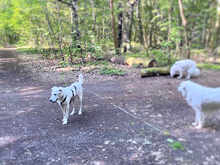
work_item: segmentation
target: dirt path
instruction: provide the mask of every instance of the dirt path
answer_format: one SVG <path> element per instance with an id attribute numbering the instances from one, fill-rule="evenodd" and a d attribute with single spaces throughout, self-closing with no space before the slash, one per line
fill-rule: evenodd
<path id="1" fill-rule="evenodd" d="M 0 163 L 1 165 L 20 164 L 50 164 L 54 165 L 59 164 L 75 164 L 79 165 L 83 164 L 100 165 L 114 165 L 122 164 L 127 165 L 142 164 L 146 165 L 165 164 L 169 164 L 173 165 L 177 164 L 196 165 L 202 164 L 212 165 L 220 163 L 220 135 L 219 131 L 206 129 L 198 131 L 190 127 L 190 123 L 193 117 L 192 113 L 181 98 L 176 92 L 176 87 L 179 81 L 175 80 L 171 81 L 168 77 L 163 78 L 137 79 L 135 83 L 133 79 L 125 78 L 112 81 L 88 82 L 84 84 L 85 91 L 84 95 L 84 113 L 81 117 L 76 115 L 70 118 L 70 123 L 64 127 L 61 123 L 61 114 L 57 105 L 48 103 L 48 98 L 50 94 L 50 84 L 41 83 L 36 81 L 32 81 L 32 74 L 23 71 L 22 67 L 17 60 L 15 50 L 7 49 L 1 49 L 0 54 Z M 167 141 L 168 138 L 180 141 L 185 150 L 174 150 Z M 171 133 L 174 136 L 164 136 L 164 129 Z"/>

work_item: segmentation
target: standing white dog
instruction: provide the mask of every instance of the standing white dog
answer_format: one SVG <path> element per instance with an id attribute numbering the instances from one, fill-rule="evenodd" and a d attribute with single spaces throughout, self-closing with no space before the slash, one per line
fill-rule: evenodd
<path id="1" fill-rule="evenodd" d="M 178 79 L 181 79 L 184 74 L 185 74 L 187 79 L 189 79 L 192 77 L 190 76 L 197 77 L 200 75 L 200 70 L 196 67 L 196 63 L 192 60 L 186 59 L 187 60 L 182 60 L 178 61 L 171 67 L 170 72 L 170 76 L 173 77 L 175 76 L 173 75 L 179 74 Z"/>
<path id="2" fill-rule="evenodd" d="M 220 109 L 220 88 L 212 88 L 203 86 L 188 80 L 183 82 L 179 85 L 178 90 L 180 92 L 187 102 L 189 106 L 193 107 L 192 108 L 195 112 L 195 122 L 192 124 L 198 128 L 202 128 L 205 121 L 205 117 L 209 114 L 215 111 L 219 111 Z"/>
<path id="3" fill-rule="evenodd" d="M 69 110 L 71 101 L 73 105 L 73 107 L 72 111 L 70 115 L 73 115 L 75 112 L 74 102 L 77 96 L 79 98 L 80 104 L 80 108 L 78 114 L 81 115 L 82 113 L 82 106 L 83 88 L 82 86 L 83 82 L 83 75 L 81 74 L 80 73 L 78 82 L 76 82 L 67 87 L 53 87 L 51 92 L 51 96 L 49 99 L 50 102 L 55 103 L 56 101 L 60 107 L 63 113 L 63 124 L 67 124 L 69 116 Z"/>

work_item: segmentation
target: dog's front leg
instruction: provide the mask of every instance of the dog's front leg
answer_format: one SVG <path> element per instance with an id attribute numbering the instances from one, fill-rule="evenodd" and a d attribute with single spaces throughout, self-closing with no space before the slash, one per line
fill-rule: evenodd
<path id="1" fill-rule="evenodd" d="M 69 108 L 70 104 L 69 106 L 70 102 L 71 101 L 67 100 L 66 108 L 64 109 L 66 109 L 63 122 L 63 125 L 67 124 L 69 116 Z"/>
<path id="2" fill-rule="evenodd" d="M 191 71 L 189 70 L 187 71 L 187 75 L 186 79 L 188 79 L 188 81 L 191 77 Z"/>
<path id="3" fill-rule="evenodd" d="M 178 75 L 177 79 L 181 79 L 183 75 L 182 71 L 180 70 L 178 70 L 179 74 L 179 77 Z"/>
<path id="4" fill-rule="evenodd" d="M 198 126 L 199 122 L 200 114 L 199 110 L 200 112 L 200 108 L 197 108 L 199 107 L 195 105 L 190 103 L 190 100 L 187 100 L 187 101 L 194 111 L 195 113 L 194 122 L 191 124 L 194 126 Z"/>
<path id="5" fill-rule="evenodd" d="M 201 129 L 203 126 L 203 119 L 202 121 L 203 113 L 201 112 L 201 108 L 196 108 L 196 120 L 197 126 L 196 127 L 197 129 Z"/>
<path id="6" fill-rule="evenodd" d="M 61 103 L 58 103 L 59 106 L 62 111 L 63 115 L 63 117 L 62 122 L 64 120 L 65 114 L 65 109 L 64 105 L 61 105 Z"/>

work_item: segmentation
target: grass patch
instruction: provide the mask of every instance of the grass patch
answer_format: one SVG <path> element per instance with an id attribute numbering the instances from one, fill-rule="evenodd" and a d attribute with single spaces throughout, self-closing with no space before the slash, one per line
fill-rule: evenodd
<path id="1" fill-rule="evenodd" d="M 112 75 L 110 76 L 114 75 L 123 76 L 127 73 L 126 72 L 120 69 L 105 67 L 101 69 L 100 72 L 101 75 Z"/>
<path id="2" fill-rule="evenodd" d="M 216 70 L 220 70 L 220 65 L 212 64 L 197 64 L 197 67 L 201 69 L 207 69 Z"/>
<path id="3" fill-rule="evenodd" d="M 167 142 L 169 142 L 169 145 L 172 149 L 177 150 L 184 150 L 184 147 L 182 143 L 178 141 L 173 141 L 175 140 L 169 138 L 168 137 Z"/>
<path id="4" fill-rule="evenodd" d="M 37 54 L 41 53 L 41 50 L 36 48 L 17 48 L 16 51 L 18 53 L 22 53 L 33 54 Z"/>
<path id="5" fill-rule="evenodd" d="M 99 61 L 95 61 L 87 62 L 86 65 L 96 65 L 94 66 L 101 65 L 108 66 L 109 64 L 109 62 L 105 60 L 97 60 Z"/>

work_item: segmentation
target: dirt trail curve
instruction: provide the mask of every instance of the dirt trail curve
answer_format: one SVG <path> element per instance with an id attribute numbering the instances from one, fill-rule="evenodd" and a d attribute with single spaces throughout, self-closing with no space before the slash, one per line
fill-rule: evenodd
<path id="1" fill-rule="evenodd" d="M 50 84 L 40 84 L 39 82 L 33 81 L 29 73 L 23 72 L 22 66 L 19 66 L 14 49 L 1 49 L 0 52 L 0 150 L 0 165 L 8 165 L 12 164 L 41 165 L 45 164 L 60 165 L 82 165 L 86 164 L 97 165 L 116 165 L 120 164 L 127 165 L 134 165 L 138 164 L 149 165 L 163 164 L 169 165 L 182 164 L 202 164 L 206 162 L 197 155 L 207 153 L 202 153 L 196 154 L 192 153 L 192 147 L 187 142 L 184 151 L 180 150 L 173 150 L 168 144 L 166 140 L 168 137 L 161 134 L 154 130 L 145 123 L 120 110 L 116 105 L 120 105 L 122 101 L 124 90 L 118 83 L 112 82 L 102 82 L 94 84 L 85 84 L 84 103 L 84 112 L 82 116 L 72 116 L 68 125 L 63 126 L 61 123 L 61 112 L 56 110 L 59 110 L 57 105 L 48 103 L 48 99 L 50 92 Z M 117 96 L 117 100 L 111 98 L 105 99 L 105 93 Z M 91 91 L 95 92 L 97 95 L 92 94 Z M 137 103 L 139 98 L 136 98 Z"/>

